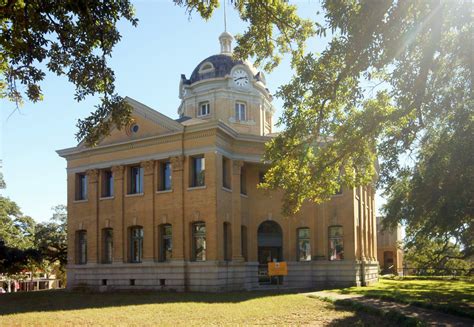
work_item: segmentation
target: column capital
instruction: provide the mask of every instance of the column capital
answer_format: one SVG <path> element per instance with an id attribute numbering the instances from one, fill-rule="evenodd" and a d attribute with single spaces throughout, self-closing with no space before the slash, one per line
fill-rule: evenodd
<path id="1" fill-rule="evenodd" d="M 144 174 L 146 175 L 150 175 L 154 173 L 154 169 L 155 161 L 153 160 L 148 160 L 140 163 L 140 166 L 144 168 Z"/>
<path id="2" fill-rule="evenodd" d="M 182 155 L 177 155 L 179 156 L 174 156 L 170 158 L 171 163 L 173 172 L 174 171 L 178 171 L 183 170 L 184 166 L 184 156 Z"/>
<path id="3" fill-rule="evenodd" d="M 124 167 L 125 166 L 120 165 L 118 166 L 113 166 L 112 165 L 111 170 L 113 174 L 114 179 L 123 179 Z"/>
<path id="4" fill-rule="evenodd" d="M 95 169 L 90 169 L 89 171 L 88 169 L 86 173 L 90 183 L 96 183 L 98 182 L 98 178 L 99 170 Z"/>

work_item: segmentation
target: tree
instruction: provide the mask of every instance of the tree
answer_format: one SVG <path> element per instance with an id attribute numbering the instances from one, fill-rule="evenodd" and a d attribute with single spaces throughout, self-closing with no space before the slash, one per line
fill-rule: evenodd
<path id="1" fill-rule="evenodd" d="M 37 263 L 41 261 L 41 255 L 39 251 L 34 248 L 34 238 L 36 223 L 31 217 L 23 215 L 18 205 L 14 202 L 7 198 L 0 196 L 0 273 L 11 275 L 20 273 L 25 267 L 33 263 Z"/>
<path id="2" fill-rule="evenodd" d="M 116 27 L 118 21 L 123 18 L 136 27 L 137 23 L 131 3 L 127 0 L 113 1 L 101 1 L 67 0 L 55 2 L 4 0 L 0 6 L 0 26 L 1 30 L 0 45 L 0 98 L 7 98 L 19 106 L 26 98 L 34 102 L 41 100 L 43 96 L 40 85 L 45 75 L 44 70 L 40 64 L 44 63 L 48 70 L 58 75 L 64 75 L 76 86 L 75 99 L 79 101 L 89 95 L 102 94 L 102 100 L 90 117 L 78 121 L 78 131 L 76 135 L 79 140 L 85 139 L 89 144 L 94 144 L 101 135 L 107 135 L 114 124 L 120 128 L 129 121 L 131 110 L 122 97 L 116 94 L 114 84 L 115 77 L 106 60 L 111 57 L 112 49 L 121 37 Z"/>
<path id="3" fill-rule="evenodd" d="M 62 271 L 67 263 L 67 208 L 63 205 L 58 205 L 52 208 L 53 212 L 53 216 L 48 223 L 41 223 L 37 225 L 35 237 L 37 247 L 43 255 L 44 259 L 51 263 L 58 262 Z"/>
<path id="4" fill-rule="evenodd" d="M 6 188 L 6 184 L 4 180 L 3 173 L 1 170 L 2 166 L 2 160 L 0 160 L 0 189 L 4 189 Z"/>
<path id="5" fill-rule="evenodd" d="M 16 203 L 7 198 L 0 196 L 0 240 L 2 240 L 6 246 L 17 248 L 22 250 L 33 247 L 34 244 L 35 222 L 31 217 L 24 216 Z"/>
<path id="6" fill-rule="evenodd" d="M 249 0 L 232 2 L 249 27 L 243 36 L 237 37 L 238 45 L 234 54 L 240 58 L 254 57 L 257 62 L 270 61 L 269 69 L 277 63 L 274 53 L 290 52 L 295 75 L 289 83 L 281 87 L 276 94 L 284 101 L 284 113 L 279 123 L 285 130 L 268 144 L 265 157 L 271 164 L 262 187 L 284 189 L 284 214 L 291 215 L 298 211 L 305 199 L 319 203 L 326 200 L 343 184 L 350 187 L 370 183 L 376 175 L 376 157 L 381 161 L 379 185 L 389 199 L 385 212 L 388 223 L 393 226 L 400 222 L 415 226 L 414 230 L 434 239 L 456 238 L 464 255 L 469 257 L 474 251 L 473 236 L 473 165 L 472 161 L 474 126 L 472 88 L 472 49 L 474 30 L 471 3 L 466 1 L 362 1 L 321 1 L 325 19 L 310 25 L 316 37 L 331 36 L 330 42 L 320 54 L 300 51 L 305 39 L 313 34 L 309 30 L 297 43 L 293 41 L 285 27 L 293 31 L 306 27 L 308 22 L 285 14 L 283 8 L 295 7 L 279 1 L 265 3 Z M 178 1 L 189 10 L 196 10 L 206 19 L 209 11 L 196 6 L 196 1 Z M 279 37 L 272 37 L 272 33 L 279 33 Z M 218 6 L 213 1 L 208 6 Z M 257 26 L 265 28 L 257 32 Z"/>
<path id="7" fill-rule="evenodd" d="M 417 272 L 424 274 L 442 275 L 449 274 L 463 275 L 468 274 L 473 269 L 472 264 L 465 260 L 458 244 L 453 243 L 442 239 L 432 239 L 421 237 L 417 237 L 416 242 L 412 242 L 413 239 L 409 237 L 405 250 L 404 260 L 407 264 L 408 268 L 415 268 Z"/>

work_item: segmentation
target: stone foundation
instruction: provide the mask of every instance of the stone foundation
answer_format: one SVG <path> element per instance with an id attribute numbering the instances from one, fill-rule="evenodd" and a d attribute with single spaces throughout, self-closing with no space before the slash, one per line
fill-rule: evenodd
<path id="1" fill-rule="evenodd" d="M 67 270 L 68 290 L 83 287 L 100 291 L 131 290 L 188 291 L 223 292 L 232 291 L 265 289 L 258 282 L 258 262 L 219 262 L 215 261 L 197 262 L 172 261 L 163 263 L 153 262 L 137 264 L 126 263 L 74 265 L 69 265 Z M 324 288 L 368 285 L 372 284 L 378 280 L 378 262 L 367 262 L 363 264 L 357 261 L 312 261 L 310 262 L 288 262 L 288 276 L 284 277 L 281 288 L 301 289 L 306 288 Z M 365 276 L 360 275 L 365 270 Z"/>

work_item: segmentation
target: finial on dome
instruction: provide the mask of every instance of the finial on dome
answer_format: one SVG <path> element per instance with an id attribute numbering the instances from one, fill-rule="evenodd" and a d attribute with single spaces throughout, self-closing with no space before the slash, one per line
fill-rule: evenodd
<path id="1" fill-rule="evenodd" d="M 232 44 L 233 36 L 229 33 L 226 31 L 219 36 L 219 39 L 221 47 L 221 54 L 232 54 Z"/>

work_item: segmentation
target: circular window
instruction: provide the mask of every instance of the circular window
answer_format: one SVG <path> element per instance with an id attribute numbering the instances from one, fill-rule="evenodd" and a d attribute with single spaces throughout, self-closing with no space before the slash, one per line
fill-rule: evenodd
<path id="1" fill-rule="evenodd" d="M 136 133 L 138 132 L 139 128 L 140 127 L 136 124 L 132 124 L 130 128 L 131 132 Z"/>

